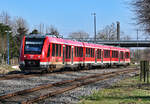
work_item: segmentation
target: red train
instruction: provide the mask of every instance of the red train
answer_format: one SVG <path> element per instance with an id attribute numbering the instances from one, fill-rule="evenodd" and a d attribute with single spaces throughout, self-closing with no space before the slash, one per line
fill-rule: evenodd
<path id="1" fill-rule="evenodd" d="M 20 69 L 23 71 L 30 72 L 34 72 L 51 71 L 56 70 L 67 67 L 74 68 L 89 68 L 93 66 L 103 66 L 108 67 L 114 65 L 120 66 L 121 65 L 129 65 L 130 63 L 130 50 L 125 48 L 101 45 L 88 43 L 75 41 L 62 39 L 63 38 L 57 38 L 48 36 L 38 35 L 31 35 L 29 36 L 25 36 L 23 39 L 20 52 Z"/>

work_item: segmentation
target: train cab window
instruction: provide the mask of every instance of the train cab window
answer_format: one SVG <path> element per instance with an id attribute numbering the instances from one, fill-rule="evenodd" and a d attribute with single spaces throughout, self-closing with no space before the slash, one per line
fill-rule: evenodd
<path id="1" fill-rule="evenodd" d="M 120 59 L 124 59 L 123 52 L 121 50 L 120 55 Z"/>
<path id="2" fill-rule="evenodd" d="M 66 59 L 70 59 L 71 57 L 71 46 L 66 45 Z"/>
<path id="3" fill-rule="evenodd" d="M 118 58 L 118 51 L 112 51 L 112 58 Z"/>
<path id="4" fill-rule="evenodd" d="M 55 44 L 52 44 L 52 56 L 55 56 Z"/>
<path id="5" fill-rule="evenodd" d="M 50 55 L 50 44 L 48 47 L 48 50 L 47 57 L 51 56 Z"/>
<path id="6" fill-rule="evenodd" d="M 129 52 L 126 52 L 125 55 L 126 58 L 129 58 Z"/>
<path id="7" fill-rule="evenodd" d="M 110 56 L 110 50 L 104 50 L 104 58 L 109 58 Z"/>
<path id="8" fill-rule="evenodd" d="M 97 52 L 97 59 L 101 59 L 101 49 L 98 49 Z"/>

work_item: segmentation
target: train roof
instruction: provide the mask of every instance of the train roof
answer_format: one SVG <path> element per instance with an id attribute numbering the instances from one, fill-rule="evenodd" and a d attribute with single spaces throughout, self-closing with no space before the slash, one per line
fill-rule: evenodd
<path id="1" fill-rule="evenodd" d="M 47 36 L 45 35 L 37 34 L 33 34 L 31 35 L 27 35 L 24 37 L 29 38 L 45 38 Z"/>
<path id="2" fill-rule="evenodd" d="M 48 38 L 49 42 L 54 43 L 63 44 L 70 45 L 83 47 L 83 45 L 84 47 L 83 42 L 74 41 L 70 40 L 65 40 L 61 38 L 51 37 L 48 36 Z"/>
<path id="3" fill-rule="evenodd" d="M 31 38 L 48 38 L 49 42 L 54 43 L 63 44 L 77 46 L 83 47 L 84 46 L 88 48 L 93 48 L 93 47 L 101 49 L 101 48 L 106 49 L 119 50 L 117 49 L 124 51 L 131 51 L 129 49 L 120 47 L 109 46 L 105 45 L 96 44 L 84 42 L 80 42 L 72 40 L 68 40 L 60 38 L 53 37 L 48 35 L 34 34 L 30 35 L 28 35 L 24 37 Z"/>

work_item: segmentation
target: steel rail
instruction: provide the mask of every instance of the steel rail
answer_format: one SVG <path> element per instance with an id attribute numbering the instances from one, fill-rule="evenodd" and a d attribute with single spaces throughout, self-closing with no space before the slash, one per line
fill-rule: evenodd
<path id="1" fill-rule="evenodd" d="M 95 83 L 95 82 L 103 80 L 114 77 L 121 74 L 124 74 L 135 71 L 136 70 L 129 71 L 125 70 L 125 71 L 115 73 L 111 73 L 109 76 L 108 74 L 102 78 L 98 78 L 93 80 L 89 80 L 84 82 L 80 82 L 76 84 L 74 84 L 65 88 L 62 88 L 57 90 L 44 95 L 39 96 L 32 99 L 30 99 L 26 101 L 22 101 L 21 104 L 31 104 L 38 101 L 42 100 L 51 96 L 52 96 L 63 93 L 65 92 L 76 88 L 79 87 L 93 83 Z"/>
<path id="2" fill-rule="evenodd" d="M 35 77 L 42 76 L 46 76 L 54 74 L 61 74 L 72 73 L 75 71 L 59 71 L 57 72 L 50 73 L 40 74 L 31 74 L 27 75 L 23 74 L 13 74 L 0 76 L 0 80 L 8 80 L 18 78 L 24 78 Z M 82 72 L 86 70 L 80 70 L 77 72 Z"/>
<path id="3" fill-rule="evenodd" d="M 110 75 L 112 74 L 116 75 L 118 74 L 130 71 L 135 71 L 135 69 L 129 69 L 127 70 L 115 71 L 107 73 L 103 73 L 89 76 L 85 76 L 80 78 L 72 79 L 74 80 L 69 80 L 58 82 L 52 84 L 42 85 L 34 88 L 28 89 L 23 90 L 8 94 L 0 96 L 0 100 L 8 99 L 9 98 L 14 96 L 21 95 L 34 92 L 40 90 L 48 88 L 55 86 L 64 85 L 62 84 L 72 83 L 76 81 L 76 82 L 80 82 L 79 81 L 91 78 L 103 77 L 107 77 L 108 75 L 108 78 L 112 77 L 114 77 Z M 24 104 L 32 103 L 32 102 L 40 100 L 46 97 L 61 93 L 62 92 L 63 92 L 73 89 L 82 85 L 85 85 L 96 81 L 103 80 L 105 79 L 103 78 L 98 79 L 100 78 L 97 79 L 92 81 L 93 82 L 89 81 L 75 85 L 71 86 L 67 88 L 62 89 L 62 91 L 60 90 L 55 91 L 52 93 L 46 94 L 48 95 L 43 95 L 34 99 L 27 101 L 21 102 Z"/>

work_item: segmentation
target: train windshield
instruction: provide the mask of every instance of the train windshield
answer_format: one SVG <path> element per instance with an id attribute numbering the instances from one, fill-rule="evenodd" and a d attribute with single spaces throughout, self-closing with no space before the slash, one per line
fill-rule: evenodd
<path id="1" fill-rule="evenodd" d="M 26 38 L 25 41 L 25 45 L 24 54 L 41 54 L 43 46 L 43 45 L 45 38 Z"/>

